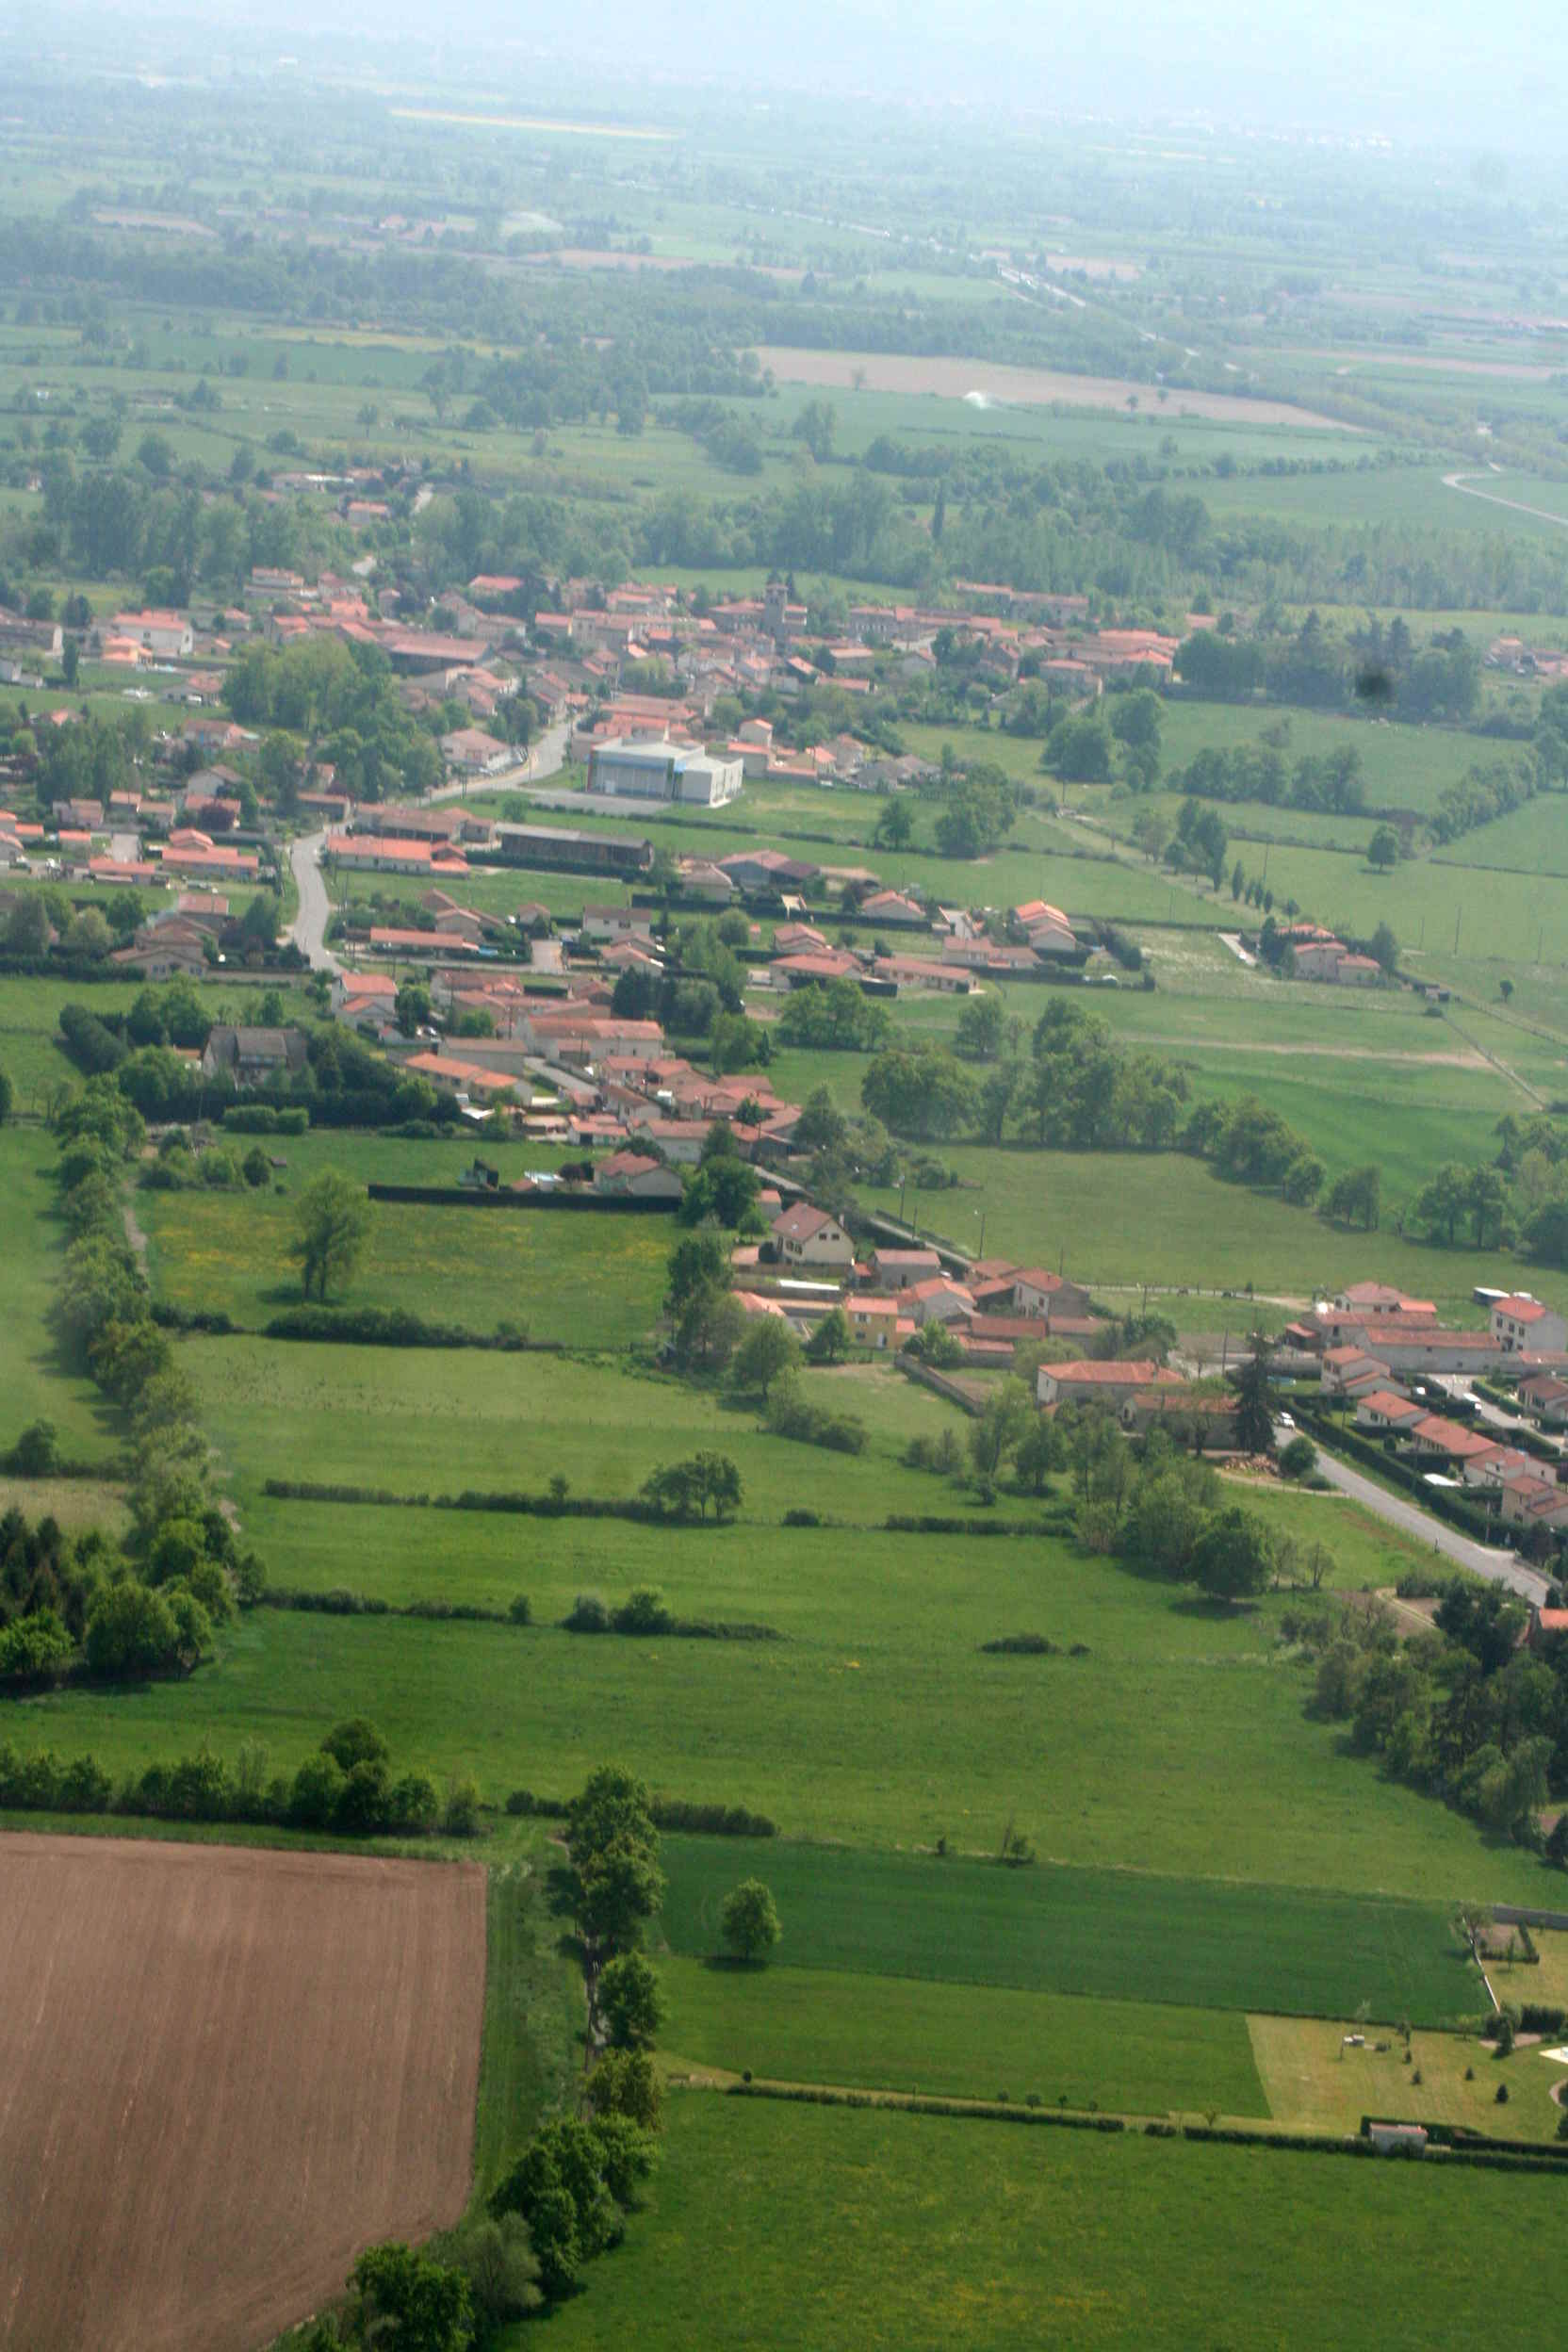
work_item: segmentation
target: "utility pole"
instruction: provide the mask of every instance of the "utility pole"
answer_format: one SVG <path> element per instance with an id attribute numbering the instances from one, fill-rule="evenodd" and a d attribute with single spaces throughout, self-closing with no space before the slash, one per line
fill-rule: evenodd
<path id="1" fill-rule="evenodd" d="M 1457 956 L 1460 935 L 1462 908 L 1456 909 L 1456 919 L 1454 947 L 1453 953 Z"/>

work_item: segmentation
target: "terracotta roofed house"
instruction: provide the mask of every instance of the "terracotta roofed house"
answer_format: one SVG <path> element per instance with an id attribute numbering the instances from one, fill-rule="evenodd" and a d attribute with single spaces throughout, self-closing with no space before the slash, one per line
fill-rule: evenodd
<path id="1" fill-rule="evenodd" d="M 1152 1360 L 1094 1360 L 1039 1366 L 1036 1392 L 1041 1405 L 1102 1400 L 1114 1407 L 1123 1396 L 1164 1386 L 1184 1386 L 1178 1375 L 1156 1365 Z"/>
<path id="2" fill-rule="evenodd" d="M 1568 1345 L 1568 1320 L 1528 1294 L 1513 1294 L 1493 1301 L 1489 1320 L 1492 1334 L 1505 1353 L 1558 1354 Z"/>

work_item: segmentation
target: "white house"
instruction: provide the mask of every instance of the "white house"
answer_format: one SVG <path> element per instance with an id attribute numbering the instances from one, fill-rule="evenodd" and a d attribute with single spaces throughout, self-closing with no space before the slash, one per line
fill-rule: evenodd
<path id="1" fill-rule="evenodd" d="M 105 634 L 128 640 L 160 658 L 184 658 L 193 652 L 194 639 L 190 622 L 175 611 L 143 610 L 117 613 Z"/>
<path id="2" fill-rule="evenodd" d="M 1411 1429 L 1428 1417 L 1428 1409 L 1391 1389 L 1374 1388 L 1361 1396 L 1357 1402 L 1355 1419 L 1357 1428 L 1380 1433 Z"/>
<path id="3" fill-rule="evenodd" d="M 847 1269 L 855 1261 L 854 1242 L 839 1221 L 825 1211 L 805 1202 L 797 1202 L 773 1221 L 772 1233 L 787 1265 Z"/>
<path id="4" fill-rule="evenodd" d="M 654 910 L 637 909 L 629 906 L 584 906 L 581 929 L 587 939 L 596 942 L 635 940 L 651 944 L 656 916 Z"/>
<path id="5" fill-rule="evenodd" d="M 1528 1352 L 1534 1354 L 1559 1354 L 1568 1348 L 1568 1320 L 1528 1294 L 1512 1294 L 1493 1302 L 1490 1318 L 1491 1333 L 1504 1352 Z"/>

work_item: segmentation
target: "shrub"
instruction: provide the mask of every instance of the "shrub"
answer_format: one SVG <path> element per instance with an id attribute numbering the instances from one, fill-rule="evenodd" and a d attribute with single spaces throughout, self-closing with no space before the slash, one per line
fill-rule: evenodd
<path id="1" fill-rule="evenodd" d="M 21 1433 L 11 1453 L 10 1467 L 16 1476 L 31 1478 L 41 1478 L 53 1476 L 58 1467 L 59 1454 L 57 1432 L 53 1424 L 41 1418 L 31 1424 Z"/>
<path id="2" fill-rule="evenodd" d="M 527 1595 L 519 1594 L 509 1604 L 507 1613 L 508 1621 L 514 1625 L 530 1625 L 532 1622 L 531 1601 Z"/>
<path id="3" fill-rule="evenodd" d="M 1057 1646 L 1046 1636 L 1031 1633 L 1021 1633 L 988 1641 L 980 1645 L 981 1651 L 986 1654 L 1045 1655 L 1052 1656 L 1057 1655 Z"/>
<path id="4" fill-rule="evenodd" d="M 673 1629 L 675 1622 L 660 1592 L 652 1587 L 637 1588 L 613 1613 L 610 1623 L 616 1633 L 643 1636 L 667 1633 Z"/>
<path id="5" fill-rule="evenodd" d="M 1288 1478 L 1298 1479 L 1306 1478 L 1316 1468 L 1316 1449 L 1311 1438 L 1298 1432 L 1278 1454 L 1278 1462 L 1282 1473 Z"/>
<path id="6" fill-rule="evenodd" d="M 0 1680 L 22 1681 L 56 1677 L 70 1660 L 75 1646 L 69 1631 L 54 1609 L 41 1608 L 0 1628 Z"/>
<path id="7" fill-rule="evenodd" d="M 442 1815 L 442 1829 L 449 1837 L 472 1838 L 479 1832 L 482 1796 L 478 1782 L 470 1775 L 458 1775 L 450 1783 Z"/>
<path id="8" fill-rule="evenodd" d="M 427 1774 L 415 1772 L 400 1778 L 387 1791 L 386 1809 L 390 1826 L 403 1834 L 424 1835 L 434 1830 L 440 1814 L 440 1800 L 434 1784 Z"/>
<path id="9" fill-rule="evenodd" d="M 603 1600 L 596 1594 L 583 1593 L 578 1595 L 570 1611 L 563 1622 L 565 1629 L 578 1633 L 599 1634 L 610 1631 L 610 1613 Z"/>
<path id="10" fill-rule="evenodd" d="M 288 1799 L 287 1817 L 292 1825 L 321 1830 L 334 1823 L 341 1804 L 347 1776 L 333 1756 L 324 1753 L 306 1759 L 295 1775 Z"/>

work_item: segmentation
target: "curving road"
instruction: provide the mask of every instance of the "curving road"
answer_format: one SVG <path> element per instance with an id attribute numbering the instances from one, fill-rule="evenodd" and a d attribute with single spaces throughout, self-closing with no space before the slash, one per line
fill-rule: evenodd
<path id="1" fill-rule="evenodd" d="M 1536 1606 L 1544 1602 L 1549 1587 L 1547 1577 L 1523 1564 L 1512 1552 L 1482 1545 L 1400 1498 L 1331 1454 L 1319 1444 L 1316 1465 L 1332 1485 L 1388 1524 L 1424 1543 L 1457 1564 L 1494 1583 L 1502 1585 Z"/>
<path id="2" fill-rule="evenodd" d="M 319 861 L 327 840 L 324 828 L 297 838 L 289 845 L 289 858 L 300 905 L 288 939 L 303 954 L 311 968 L 335 974 L 342 967 L 324 942 L 331 909 Z M 483 790 L 489 791 L 517 783 L 540 781 L 555 775 L 564 764 L 569 724 L 563 723 L 547 728 L 526 758 L 513 769 L 484 779 Z M 464 797 L 469 788 L 466 780 L 438 787 L 426 797 L 433 804 Z"/>
<path id="3" fill-rule="evenodd" d="M 302 952 L 312 968 L 335 974 L 342 967 L 324 943 L 330 907 L 319 861 L 326 839 L 325 829 L 295 839 L 289 845 L 289 858 L 298 896 L 298 910 L 289 934 L 290 942 Z"/>
<path id="4" fill-rule="evenodd" d="M 1455 471 L 1443 477 L 1443 486 L 1498 507 L 1524 514 L 1536 519 L 1544 520 L 1559 528 L 1568 529 L 1568 516 L 1503 497 L 1494 492 L 1473 488 L 1472 484 L 1476 480 L 1484 478 Z"/>

